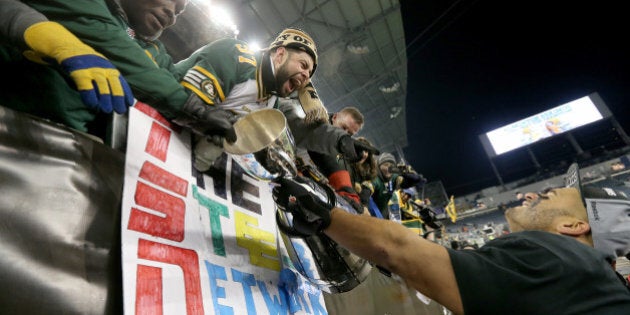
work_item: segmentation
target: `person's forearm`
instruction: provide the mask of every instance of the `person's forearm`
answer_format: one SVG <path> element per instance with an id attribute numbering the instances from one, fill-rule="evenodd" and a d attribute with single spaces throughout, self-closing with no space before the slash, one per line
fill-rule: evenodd
<path id="1" fill-rule="evenodd" d="M 341 245 L 361 256 L 396 273 L 401 268 L 400 264 L 401 260 L 399 249 L 407 247 L 423 246 L 425 242 L 430 243 L 423 240 L 414 233 L 400 224 L 392 221 L 379 219 L 371 217 L 358 217 L 343 210 L 337 209 L 333 209 L 331 213 L 331 225 L 324 232 Z"/>
<path id="2" fill-rule="evenodd" d="M 350 214 L 341 209 L 336 208 L 331 211 L 331 223 L 323 232 L 343 247 L 372 262 L 383 267 L 400 276 L 408 283 L 419 291 L 458 314 L 464 312 L 461 299 L 447 250 L 442 246 L 419 237 L 416 233 L 396 222 L 364 216 Z"/>

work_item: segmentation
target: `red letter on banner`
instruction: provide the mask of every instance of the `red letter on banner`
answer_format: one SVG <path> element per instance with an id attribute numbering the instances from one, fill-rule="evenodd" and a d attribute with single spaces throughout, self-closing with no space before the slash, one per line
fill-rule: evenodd
<path id="1" fill-rule="evenodd" d="M 185 197 L 187 194 L 187 187 L 188 181 L 173 174 L 157 166 L 150 162 L 145 161 L 140 171 L 139 177 L 144 179 L 165 189 Z"/>
<path id="2" fill-rule="evenodd" d="M 153 122 L 145 148 L 145 152 L 159 159 L 164 162 L 166 161 L 167 152 L 171 134 L 171 131 L 155 122 Z"/>
<path id="3" fill-rule="evenodd" d="M 128 227 L 129 229 L 155 236 L 179 242 L 183 241 L 184 237 L 184 230 L 185 202 L 160 190 L 149 186 L 141 182 L 137 183 L 135 198 L 136 204 L 165 214 L 165 217 L 158 216 L 138 209 L 134 207 L 131 211 Z"/>
<path id="4" fill-rule="evenodd" d="M 179 198 L 138 181 L 136 189 L 135 200 L 136 204 L 164 214 L 164 217 L 146 212 L 134 207 L 131 211 L 128 226 L 129 229 L 155 236 L 164 238 L 175 241 L 180 242 L 184 239 L 184 225 L 186 206 L 184 201 Z M 147 161 L 144 163 L 140 172 L 140 177 L 150 182 L 177 194 L 185 196 L 187 192 L 187 181 L 184 180 Z"/>
<path id="5" fill-rule="evenodd" d="M 134 107 L 148 116 L 162 124 L 168 127 L 176 132 L 181 132 L 181 127 L 175 124 L 170 122 L 165 118 L 156 110 L 145 103 L 137 101 Z"/>
<path id="6" fill-rule="evenodd" d="M 162 282 L 162 269 L 155 267 L 143 265 L 137 265 L 137 272 L 136 295 L 136 315 L 163 315 L 163 310 L 162 293 L 163 289 Z"/>
<path id="7" fill-rule="evenodd" d="M 204 313 L 200 279 L 199 264 L 199 258 L 195 251 L 158 243 L 143 239 L 139 239 L 138 248 L 138 258 L 161 262 L 178 266 L 183 270 L 187 314 L 190 315 Z M 153 314 L 154 309 L 143 309 L 143 307 L 154 305 L 162 305 L 161 296 L 156 296 L 158 290 L 146 290 L 138 291 L 143 287 L 138 285 L 136 289 L 136 310 L 137 314 Z M 155 284 L 158 283 L 147 278 L 142 279 L 143 276 L 155 276 L 155 271 L 147 273 L 138 274 L 138 283 L 150 281 Z"/>

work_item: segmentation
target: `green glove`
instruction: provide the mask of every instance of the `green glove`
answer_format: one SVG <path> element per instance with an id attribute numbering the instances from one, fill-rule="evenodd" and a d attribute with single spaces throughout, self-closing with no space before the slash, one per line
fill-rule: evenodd
<path id="1" fill-rule="evenodd" d="M 129 85 L 112 63 L 92 48 L 81 41 L 64 27 L 56 22 L 47 21 L 34 24 L 27 29 L 24 34 L 25 43 L 32 49 L 24 52 L 25 57 L 34 62 L 45 64 L 49 64 L 48 59 L 53 59 L 74 81 L 84 104 L 93 109 L 109 113 L 113 110 L 121 114 L 126 112 L 128 106 L 134 105 L 134 98 Z"/>

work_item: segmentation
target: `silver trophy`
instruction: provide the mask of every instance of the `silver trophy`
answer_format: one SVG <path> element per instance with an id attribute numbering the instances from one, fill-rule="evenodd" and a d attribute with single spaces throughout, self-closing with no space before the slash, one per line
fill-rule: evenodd
<path id="1" fill-rule="evenodd" d="M 248 114 L 237 121 L 234 125 L 238 140 L 233 143 L 225 142 L 224 149 L 248 174 L 260 180 L 269 181 L 279 177 L 293 177 L 298 176 L 298 169 L 295 162 L 295 145 L 285 117 L 280 110 L 272 109 L 262 109 Z M 323 233 L 299 238 L 293 231 L 291 214 L 280 210 L 276 208 L 276 219 L 281 236 L 295 270 L 321 290 L 331 293 L 340 293 L 350 291 L 365 280 L 372 269 L 372 265 L 366 260 L 352 253 L 339 245 Z M 356 210 L 342 198 L 334 198 L 334 191 L 330 188 L 313 180 L 311 190 L 323 200 L 337 200 L 336 206 L 356 215 Z"/>

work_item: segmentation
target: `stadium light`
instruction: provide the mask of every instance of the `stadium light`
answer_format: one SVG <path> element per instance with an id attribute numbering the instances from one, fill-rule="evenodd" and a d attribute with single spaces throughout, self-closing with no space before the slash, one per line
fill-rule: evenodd
<path id="1" fill-rule="evenodd" d="M 212 21 L 220 26 L 227 28 L 232 31 L 235 37 L 240 33 L 237 26 L 234 22 L 231 16 L 228 11 L 224 8 L 219 6 L 213 6 L 210 12 L 211 17 Z"/>

